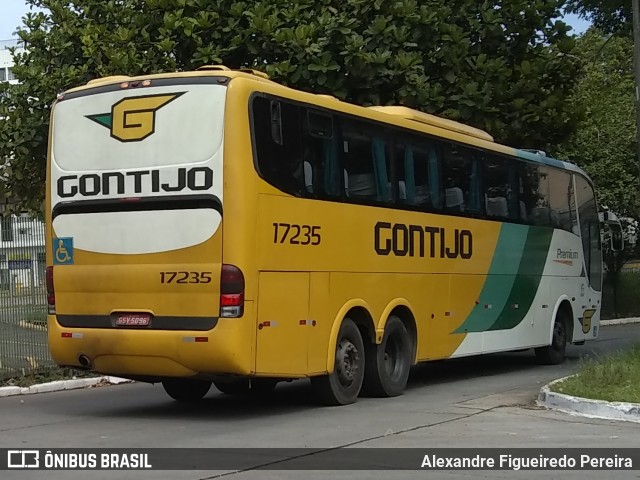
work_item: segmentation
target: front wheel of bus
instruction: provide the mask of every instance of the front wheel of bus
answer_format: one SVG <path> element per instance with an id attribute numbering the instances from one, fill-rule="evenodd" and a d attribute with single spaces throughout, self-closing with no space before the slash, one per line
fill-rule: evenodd
<path id="1" fill-rule="evenodd" d="M 311 378 L 313 388 L 322 403 L 326 405 L 343 405 L 350 404 L 356 401 L 362 387 L 365 367 L 365 354 L 363 341 L 359 330 L 354 322 L 350 318 L 345 318 L 340 328 L 336 344 L 334 371 L 328 375 Z"/>
<path id="2" fill-rule="evenodd" d="M 170 378 L 162 381 L 162 384 L 167 394 L 176 401 L 183 402 L 195 402 L 201 400 L 208 392 L 211 386 L 211 382 L 204 381 L 185 378 Z"/>
<path id="3" fill-rule="evenodd" d="M 411 364 L 412 344 L 410 336 L 403 322 L 397 316 L 391 316 L 386 325 L 382 342 L 378 345 L 372 344 L 367 349 L 364 388 L 369 395 L 380 397 L 389 397 L 401 395 L 406 386 Z"/>
<path id="4" fill-rule="evenodd" d="M 556 317 L 551 345 L 534 349 L 537 358 L 540 363 L 548 365 L 557 365 L 562 363 L 565 358 L 566 346 L 568 338 L 567 331 L 567 319 L 565 315 L 559 312 Z"/>

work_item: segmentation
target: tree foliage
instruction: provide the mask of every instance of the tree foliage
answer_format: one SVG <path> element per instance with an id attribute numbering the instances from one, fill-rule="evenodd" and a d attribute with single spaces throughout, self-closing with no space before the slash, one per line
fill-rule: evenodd
<path id="1" fill-rule="evenodd" d="M 630 34 L 632 27 L 632 0 L 568 0 L 567 12 L 576 13 L 583 17 L 590 19 L 596 28 L 606 33 L 621 33 Z"/>
<path id="2" fill-rule="evenodd" d="M 577 106 L 585 108 L 585 118 L 579 123 L 575 135 L 553 152 L 557 157 L 573 161 L 586 170 L 594 181 L 600 202 L 619 216 L 638 218 L 640 207 L 638 195 L 638 168 L 635 150 L 636 146 L 635 139 L 634 78 L 632 60 L 633 42 L 627 37 L 614 37 L 607 39 L 599 30 L 591 29 L 577 41 L 576 52 L 584 61 L 584 73 L 570 102 Z"/>
<path id="3" fill-rule="evenodd" d="M 402 104 L 464 122 L 488 130 L 500 141 L 522 147 L 545 148 L 566 136 L 575 126 L 573 106 L 565 102 L 579 74 L 579 61 L 571 54 L 575 41 L 559 18 L 565 0 L 514 0 L 507 2 L 468 0 L 110 0 L 26 0 L 44 11 L 27 15 L 19 35 L 28 44 L 28 52 L 16 57 L 15 75 L 23 84 L 9 89 L 0 101 L 0 136 L 0 158 L 12 158 L 6 170 L 5 192 L 34 207 L 42 200 L 49 107 L 58 92 L 96 77 L 114 74 L 136 75 L 195 68 L 204 64 L 221 63 L 233 68 L 250 67 L 266 71 L 274 80 L 302 89 L 331 94 L 357 104 Z"/>

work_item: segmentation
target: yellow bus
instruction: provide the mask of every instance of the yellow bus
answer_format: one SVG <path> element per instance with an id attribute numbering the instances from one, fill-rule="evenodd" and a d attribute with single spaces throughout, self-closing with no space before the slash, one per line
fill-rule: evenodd
<path id="1" fill-rule="evenodd" d="M 579 344 L 598 336 L 602 266 L 598 213 L 592 183 L 578 167 L 542 155 L 500 145 L 486 132 L 403 107 L 363 107 L 281 86 L 259 72 L 211 66 L 192 72 L 98 79 L 59 95 L 52 112 L 46 195 L 47 235 L 48 336 L 51 353 L 57 364 L 161 384 L 178 401 L 199 401 L 213 384 L 224 393 L 267 392 L 281 380 L 309 378 L 324 404 L 354 403 L 360 394 L 392 397 L 403 392 L 413 363 L 533 347 L 543 363 L 561 363 L 567 343 Z"/>

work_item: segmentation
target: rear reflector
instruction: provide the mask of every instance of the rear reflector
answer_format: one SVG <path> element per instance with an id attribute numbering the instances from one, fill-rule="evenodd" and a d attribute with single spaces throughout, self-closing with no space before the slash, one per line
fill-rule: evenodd
<path id="1" fill-rule="evenodd" d="M 244 304 L 244 291 L 245 285 L 243 273 L 239 268 L 233 265 L 223 264 L 221 269 L 220 294 L 220 316 L 227 318 L 237 318 L 243 316 Z"/>

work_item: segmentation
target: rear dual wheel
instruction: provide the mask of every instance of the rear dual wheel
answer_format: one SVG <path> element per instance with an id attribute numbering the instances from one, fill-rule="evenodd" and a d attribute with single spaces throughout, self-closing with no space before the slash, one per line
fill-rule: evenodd
<path id="1" fill-rule="evenodd" d="M 366 392 L 370 395 L 378 397 L 391 397 L 400 395 L 404 390 L 406 386 L 412 361 L 413 343 L 405 325 L 398 316 L 389 316 L 382 341 L 379 345 L 370 345 L 366 352 L 366 365 L 364 383 Z"/>
<path id="2" fill-rule="evenodd" d="M 412 360 L 413 344 L 406 327 L 399 317 L 391 316 L 387 323 L 381 345 L 369 344 L 365 347 L 360 331 L 351 319 L 345 318 L 339 331 L 336 346 L 334 371 L 329 375 L 311 378 L 312 384 L 321 402 L 327 405 L 343 405 L 354 403 L 363 388 L 365 392 L 373 396 L 388 397 L 400 395 L 406 386 Z"/>

